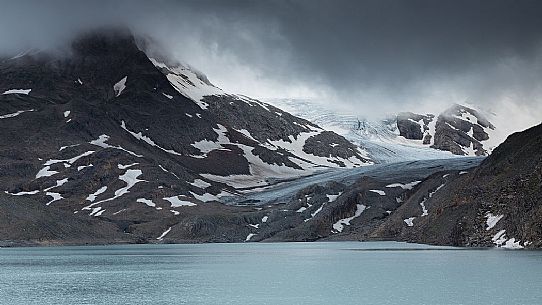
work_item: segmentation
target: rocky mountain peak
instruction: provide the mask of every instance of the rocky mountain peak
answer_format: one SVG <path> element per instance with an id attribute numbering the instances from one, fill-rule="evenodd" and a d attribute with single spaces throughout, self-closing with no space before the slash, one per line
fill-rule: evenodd
<path id="1" fill-rule="evenodd" d="M 100 28 L 84 32 L 75 38 L 71 45 L 75 54 L 86 56 L 110 56 L 114 54 L 127 54 L 140 51 L 139 50 L 136 44 L 136 40 L 132 32 L 128 28 L 120 27 L 114 27 L 112 28 Z"/>
<path id="2" fill-rule="evenodd" d="M 449 118 L 458 117 L 470 122 L 473 124 L 479 125 L 485 128 L 495 129 L 495 127 L 486 117 L 476 110 L 463 105 L 458 104 L 454 104 L 454 105 L 444 111 L 441 115 Z"/>
<path id="3" fill-rule="evenodd" d="M 397 127 L 401 135 L 408 139 L 417 140 L 423 140 L 423 144 L 429 144 L 431 140 L 431 137 L 429 125 L 434 119 L 434 114 L 429 114 L 423 115 L 410 112 L 402 112 L 397 115 Z"/>
<path id="4" fill-rule="evenodd" d="M 184 65 L 170 65 L 141 50 L 134 36 L 124 31 L 84 33 L 73 42 L 74 53 L 64 57 L 38 57 L 26 56 L 0 62 L 0 126 L 2 133 L 0 144 L 0 189 L 9 202 L 24 202 L 27 207 L 38 206 L 63 219 L 70 215 L 66 222 L 91 221 L 91 226 L 108 227 L 122 236 L 126 233 L 135 238 L 152 239 L 165 230 L 164 223 L 174 226 L 188 220 L 195 227 L 212 230 L 213 223 L 198 217 L 220 218 L 229 208 L 218 203 L 230 198 L 232 202 L 243 201 L 243 192 L 312 174 L 327 168 L 350 168 L 371 164 L 364 151 L 339 135 L 270 105 L 248 97 L 227 93 L 211 84 L 205 76 Z M 234 237 L 245 234 L 244 229 L 235 233 Z M 238 217 L 230 213 L 227 217 Z"/>
<path id="5" fill-rule="evenodd" d="M 409 140 L 420 141 L 422 145 L 427 145 L 433 148 L 441 150 L 449 151 L 457 155 L 482 156 L 490 154 L 493 147 L 486 145 L 486 141 L 488 141 L 496 128 L 491 122 L 480 113 L 474 109 L 459 104 L 455 104 L 437 116 L 431 114 L 423 115 L 412 113 L 400 113 L 397 117 L 397 126 L 399 131 L 399 135 Z"/>

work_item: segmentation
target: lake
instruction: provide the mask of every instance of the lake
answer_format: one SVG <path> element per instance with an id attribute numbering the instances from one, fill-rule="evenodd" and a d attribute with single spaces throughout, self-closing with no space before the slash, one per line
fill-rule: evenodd
<path id="1" fill-rule="evenodd" d="M 430 305 L 445 304 L 542 304 L 542 251 L 472 250 L 388 242 L 317 242 L 313 243 L 257 243 L 235 244 L 161 245 L 135 245 L 33 248 L 0 248 L 0 304 L 237 304 L 372 304 Z"/>

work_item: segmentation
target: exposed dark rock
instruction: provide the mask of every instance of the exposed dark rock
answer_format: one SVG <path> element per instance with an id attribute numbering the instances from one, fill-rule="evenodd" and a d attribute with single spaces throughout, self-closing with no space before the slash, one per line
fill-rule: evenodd
<path id="1" fill-rule="evenodd" d="M 121 31 L 107 34 L 91 33 L 75 41 L 72 54 L 62 58 L 40 53 L 0 62 L 0 93 L 15 89 L 31 89 L 30 93 L 0 94 L 0 172 L 0 231 L 3 245 L 85 244 L 110 243 L 288 241 L 385 239 L 462 246 L 494 246 L 496 233 L 505 230 L 498 242 L 529 247 L 542 247 L 542 167 L 541 163 L 542 125 L 513 135 L 479 166 L 466 173 L 455 171 L 442 172 L 438 164 L 409 175 L 388 170 L 378 177 L 360 176 L 349 181 L 320 183 L 301 189 L 294 198 L 287 198 L 274 205 L 257 205 L 259 200 L 249 200 L 234 207 L 218 203 L 218 196 L 235 196 L 248 189 L 286 181 L 325 167 L 350 167 L 370 163 L 357 147 L 340 136 L 264 103 L 242 96 L 225 94 L 200 73 L 181 66 L 171 67 L 149 58 L 137 45 L 132 37 Z M 397 117 L 397 126 L 402 136 L 457 154 L 465 154 L 468 147 L 478 156 L 490 153 L 484 144 L 494 126 L 474 110 L 457 105 L 439 116 L 404 113 Z M 487 230 L 488 214 L 503 217 Z"/>
<path id="2" fill-rule="evenodd" d="M 66 57 L 39 52 L 13 59 L 0 60 L 0 171 L 0 181 L 5 217 L 16 221 L 4 222 L 1 233 L 32 223 L 34 228 L 23 234 L 5 234 L 5 239 L 34 242 L 34 240 L 80 243 L 186 241 L 243 241 L 250 232 L 246 217 L 263 219 L 262 213 L 251 207 L 230 207 L 217 203 L 218 195 L 236 194 L 239 189 L 254 187 L 300 176 L 313 169 L 359 165 L 369 162 L 344 138 L 262 102 L 242 96 L 226 94 L 212 85 L 203 74 L 183 66 L 166 66 L 149 57 L 128 31 L 107 29 L 84 34 L 73 42 L 71 51 Z M 317 139 L 318 143 L 292 142 L 309 134 Z M 240 176 L 240 183 L 228 185 L 233 176 Z M 81 226 L 71 236 L 67 226 Z M 29 207 L 34 207 L 27 220 L 22 219 Z M 161 239 L 156 240 L 169 226 L 172 230 Z M 39 226 L 52 227 L 49 231 L 40 232 Z M 306 154 L 311 154 L 311 160 L 304 160 Z"/>
<path id="3" fill-rule="evenodd" d="M 485 156 L 490 154 L 492 148 L 484 145 L 484 141 L 489 140 L 489 131 L 496 128 L 485 117 L 476 110 L 460 105 L 456 104 L 445 111 L 436 117 L 432 114 L 422 115 L 408 112 L 398 114 L 396 123 L 400 136 L 410 140 L 422 140 L 422 143 L 436 149 L 449 151 L 457 155 L 468 155 Z"/>
<path id="4" fill-rule="evenodd" d="M 429 128 L 428 125 L 434 118 L 433 114 L 422 115 L 409 112 L 404 112 L 397 115 L 397 126 L 401 136 L 405 137 L 406 139 L 417 140 L 423 140 L 425 145 L 426 139 L 425 135 Z"/>
<path id="5" fill-rule="evenodd" d="M 445 183 L 444 187 L 425 202 L 429 212 L 429 216 L 416 218 L 412 227 L 401 225 L 401 220 L 421 213 L 411 210 L 419 207 L 419 195 L 414 194 L 392 217 L 373 233 L 372 237 L 426 243 L 465 246 L 484 246 L 504 245 L 511 247 L 542 247 L 542 241 L 542 158 L 542 124 L 525 131 L 513 134 L 502 144 L 478 167 L 466 173 L 455 173 L 445 179 L 436 174 L 424 181 L 417 190 L 426 193 L 421 188 L 433 188 L 439 183 Z M 502 217 L 490 228 L 486 222 L 491 215 Z M 498 234 L 501 230 L 505 230 L 499 243 Z"/>
<path id="6" fill-rule="evenodd" d="M 439 116 L 436 123 L 434 143 L 431 147 L 442 150 L 446 150 L 458 155 L 467 155 L 470 150 L 473 150 L 475 155 L 480 156 L 488 155 L 489 151 L 485 149 L 482 142 L 490 139 L 486 129 L 495 129 L 495 127 L 485 118 L 475 110 L 461 105 L 454 105 Z"/>

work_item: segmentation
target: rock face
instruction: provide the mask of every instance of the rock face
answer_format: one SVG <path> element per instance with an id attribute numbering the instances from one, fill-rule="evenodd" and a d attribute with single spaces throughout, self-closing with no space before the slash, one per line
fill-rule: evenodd
<path id="1" fill-rule="evenodd" d="M 431 114 L 423 115 L 407 112 L 405 113 L 399 113 L 397 116 L 397 127 L 401 136 L 405 137 L 406 139 L 417 140 L 423 140 L 423 144 L 428 144 L 432 136 L 429 132 L 429 125 L 433 120 L 435 116 Z"/>
<path id="2" fill-rule="evenodd" d="M 512 135 L 489 156 L 478 165 L 462 170 L 434 170 L 428 177 L 420 178 L 413 172 L 401 171 L 402 178 L 397 171 L 393 177 L 368 173 L 352 184 L 330 183 L 311 186 L 299 192 L 283 209 L 294 211 L 298 214 L 283 212 L 281 229 L 266 227 L 254 240 L 284 241 L 339 240 L 388 240 L 440 245 L 475 247 L 542 248 L 542 149 L 542 124 Z"/>
<path id="3" fill-rule="evenodd" d="M 350 178 L 346 177 L 326 180 L 301 188 L 289 198 L 282 199 L 276 209 L 267 209 L 269 219 L 265 223 L 255 222 L 257 227 L 253 228 L 251 241 L 303 241 L 326 240 L 365 240 L 372 239 L 372 233 L 403 207 L 410 197 L 410 193 L 426 178 L 432 174 L 442 175 L 440 171 L 454 172 L 475 166 L 481 162 L 481 158 L 467 158 L 460 160 L 409 161 L 387 165 L 376 166 L 370 169 L 366 169 L 362 175 L 355 175 Z M 253 194 L 251 198 L 257 198 L 257 194 Z M 264 195 L 259 194 L 261 198 L 269 197 Z M 423 185 L 424 190 L 431 187 Z M 419 207 L 412 207 L 418 212 Z"/>
<path id="4" fill-rule="evenodd" d="M 178 240 L 211 241 L 231 241 L 245 238 L 247 229 L 243 214 L 248 208 L 232 208 L 217 203 L 221 196 L 233 196 L 240 191 L 310 174 L 319 169 L 333 167 L 351 168 L 371 163 L 364 152 L 342 137 L 272 106 L 244 96 L 228 94 L 211 84 L 206 77 L 187 66 L 166 64 L 166 60 L 149 53 L 125 30 L 90 32 L 74 41 L 69 55 L 62 57 L 41 52 L 10 59 L 0 60 L 0 171 L 1 213 L 14 221 L 2 228 L 3 240 L 71 240 L 75 242 L 124 241 L 130 242 L 155 240 L 170 227 L 166 237 Z M 80 228 L 71 237 L 66 228 L 53 228 L 54 224 Z M 31 221 L 34 230 L 23 229 Z M 51 228 L 50 235 L 45 234 L 44 227 Z M 26 230 L 24 235 L 16 230 Z"/>
<path id="5" fill-rule="evenodd" d="M 270 99 L 269 102 L 291 113 L 306 119 L 326 129 L 335 131 L 350 141 L 364 148 L 372 160 L 378 163 L 388 163 L 412 160 L 422 160 L 452 158 L 456 155 L 473 156 L 488 156 L 494 148 L 505 140 L 505 131 L 496 127 L 486 119 L 496 120 L 496 115 L 492 113 L 459 105 L 454 105 L 447 110 L 439 114 L 419 114 L 411 112 L 404 112 L 384 118 L 367 119 L 352 113 L 345 113 L 317 100 L 297 99 Z"/>
<path id="6" fill-rule="evenodd" d="M 185 65 L 175 65 L 140 46 L 128 32 L 93 32 L 75 40 L 70 56 L 60 57 L 41 52 L 0 61 L 0 197 L 0 245 L 184 242 L 355 240 L 387 239 L 437 244 L 471 246 L 542 247 L 542 159 L 542 125 L 513 135 L 476 168 L 482 158 L 461 158 L 466 165 L 457 170 L 427 161 L 424 168 L 413 167 L 408 171 L 396 164 L 374 168 L 372 172 L 339 181 L 322 181 L 296 190 L 296 194 L 273 205 L 257 205 L 249 201 L 233 206 L 220 203 L 225 197 L 242 198 L 245 193 L 302 176 L 308 176 L 323 168 L 352 168 L 371 163 L 365 152 L 341 136 L 265 103 L 243 96 L 228 94 L 211 84 L 205 76 Z M 404 113 L 396 119 L 398 132 L 418 143 L 459 154 L 484 155 L 490 151 L 484 144 L 494 127 L 474 110 L 457 105 L 437 117 Z M 389 121 L 382 127 L 392 134 Z"/>
<path id="7" fill-rule="evenodd" d="M 499 246 L 513 248 L 542 246 L 542 150 L 542 124 L 525 131 L 513 134 L 502 144 L 478 167 L 468 172 L 434 174 L 417 187 L 403 206 L 372 234 L 373 238 L 396 239 L 426 243 L 466 246 Z M 425 216 L 421 216 L 420 202 L 423 202 L 429 213 Z M 405 226 L 403 220 L 413 217 L 413 227 Z"/>
<path id="8" fill-rule="evenodd" d="M 468 107 L 456 104 L 442 113 L 436 119 L 433 114 L 423 115 L 411 113 L 400 113 L 397 117 L 397 124 L 399 135 L 409 140 L 420 140 L 421 144 L 430 146 L 432 148 L 451 152 L 456 155 L 481 156 L 485 156 L 490 154 L 493 147 L 487 143 L 495 128 L 486 118 L 477 111 Z"/>

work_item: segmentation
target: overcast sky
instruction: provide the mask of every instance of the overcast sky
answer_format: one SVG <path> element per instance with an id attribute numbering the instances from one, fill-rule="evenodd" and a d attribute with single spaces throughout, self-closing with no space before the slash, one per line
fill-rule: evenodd
<path id="1" fill-rule="evenodd" d="M 507 113 L 514 126 L 526 127 L 540 122 L 542 112 L 542 1 L 484 1 L 354 0 L 350 1 L 290 0 L 231 1 L 224 0 L 204 1 L 10 1 L 0 0 L 0 52 L 8 53 L 29 47 L 47 48 L 64 43 L 82 30 L 97 26 L 125 24 L 138 33 L 152 36 L 178 58 L 204 72 L 213 83 L 228 91 L 256 97 L 312 97 L 330 105 L 368 117 L 404 110 L 421 111 L 435 111 L 455 102 L 469 102 L 499 113 Z"/>

